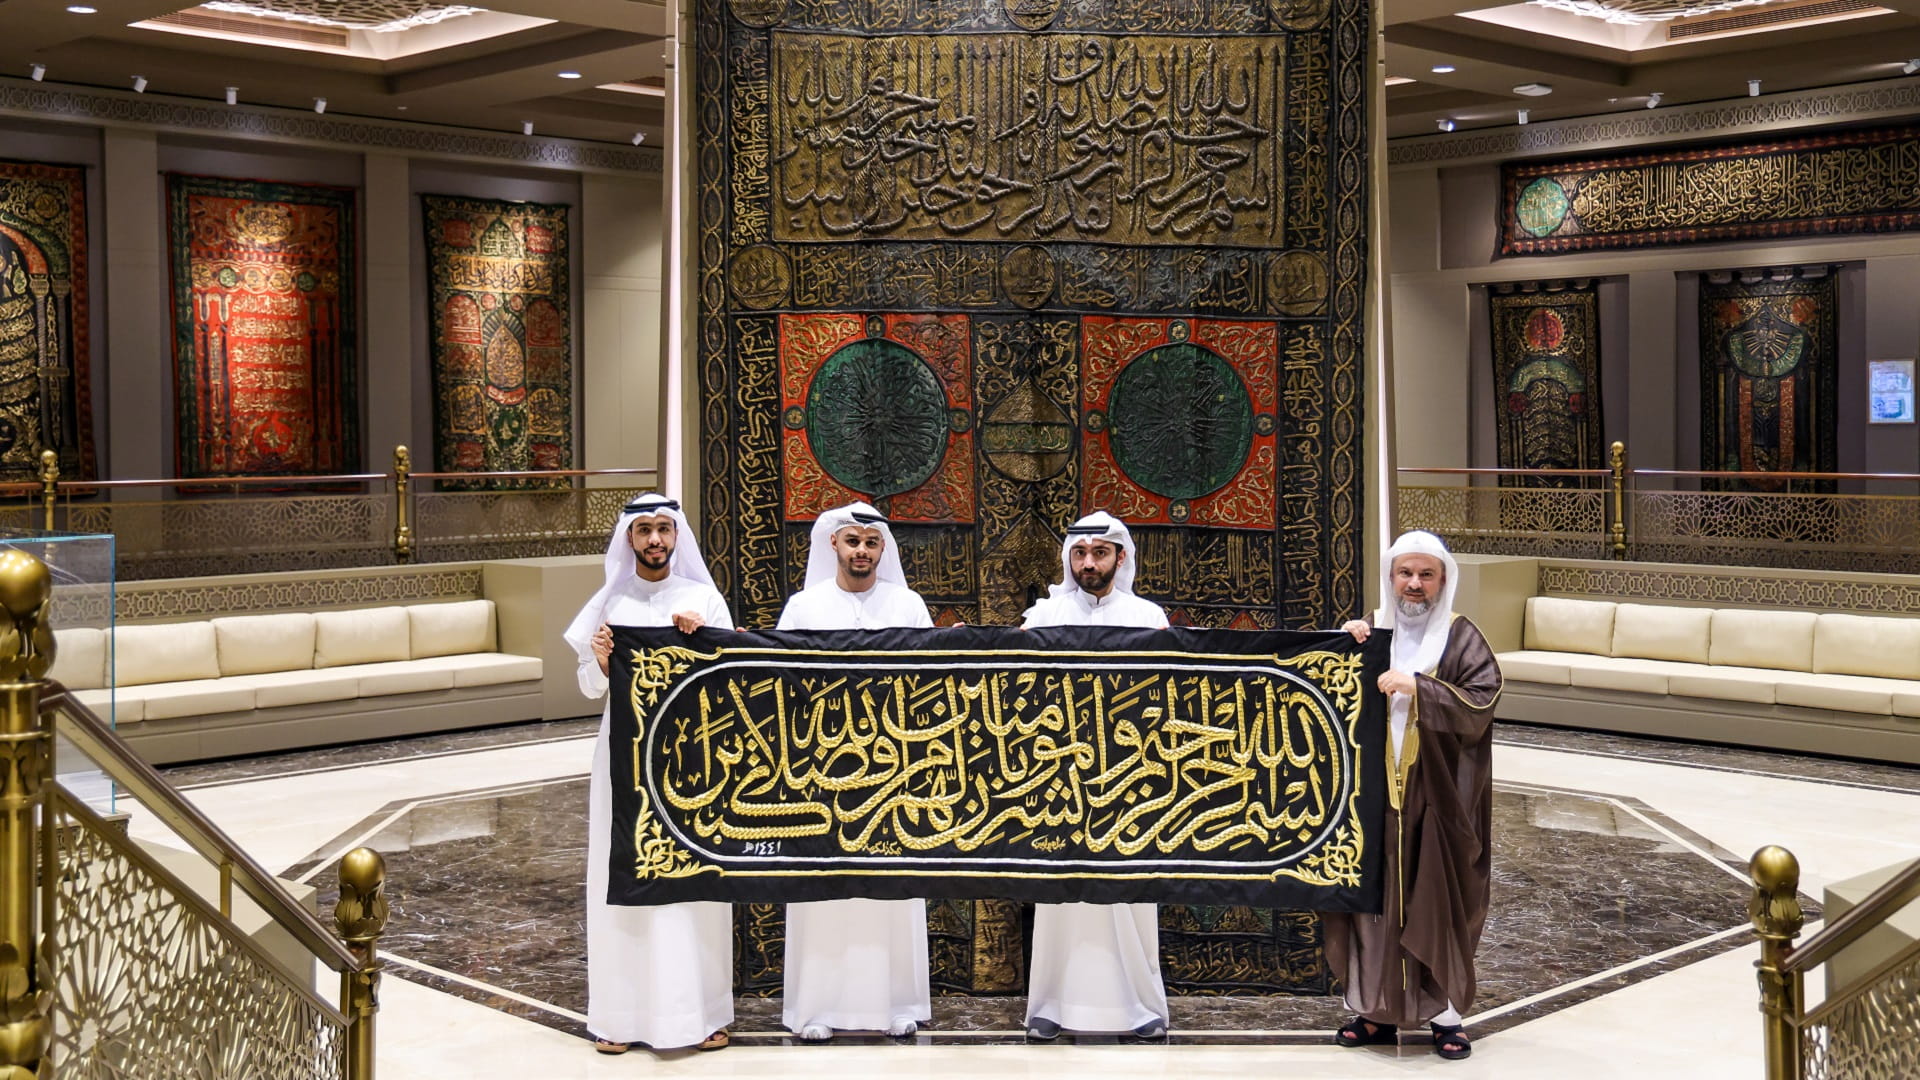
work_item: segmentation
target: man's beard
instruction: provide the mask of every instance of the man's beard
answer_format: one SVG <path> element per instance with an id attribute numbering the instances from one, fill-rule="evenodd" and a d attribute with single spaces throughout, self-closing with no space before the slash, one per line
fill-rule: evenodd
<path id="1" fill-rule="evenodd" d="M 1112 583 L 1117 567 L 1103 573 L 1095 568 L 1084 569 L 1075 573 L 1076 582 L 1082 590 L 1094 595 L 1103 595 Z"/>
<path id="2" fill-rule="evenodd" d="M 869 561 L 864 568 L 855 565 L 851 560 L 841 562 L 841 568 L 849 577 L 857 580 L 869 577 L 874 573 L 877 563 L 876 561 Z"/>
<path id="3" fill-rule="evenodd" d="M 1432 609 L 1433 603 L 1432 599 L 1414 600 L 1403 597 L 1396 597 L 1395 602 L 1398 613 L 1404 617 L 1411 618 L 1421 618 L 1427 615 Z"/>
<path id="4" fill-rule="evenodd" d="M 636 551 L 636 557 L 640 565 L 652 570 L 661 569 L 669 565 L 673 554 L 672 549 L 666 548 L 655 548 Z"/>

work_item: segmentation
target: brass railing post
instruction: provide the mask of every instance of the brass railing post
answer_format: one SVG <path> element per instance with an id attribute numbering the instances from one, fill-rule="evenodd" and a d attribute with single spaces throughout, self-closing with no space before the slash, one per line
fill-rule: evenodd
<path id="1" fill-rule="evenodd" d="M 42 485 L 43 527 L 48 532 L 55 531 L 56 505 L 60 475 L 58 452 L 48 448 L 40 454 L 40 477 Z"/>
<path id="2" fill-rule="evenodd" d="M 1762 956 L 1756 964 L 1761 997 L 1767 1080 L 1800 1080 L 1803 1066 L 1801 1021 L 1804 1001 L 1801 974 L 1783 969 L 1805 920 L 1798 899 L 1799 865 L 1794 855 L 1784 848 L 1771 845 L 1756 851 L 1749 863 L 1750 876 L 1755 886 L 1748 909 L 1755 932 L 1761 938 Z"/>
<path id="3" fill-rule="evenodd" d="M 44 564 L 21 551 L 0 552 L 0 618 L 5 622 L 0 636 L 0 1080 L 31 1080 L 44 1074 L 41 1065 L 51 1032 L 47 1016 L 48 996 L 39 985 L 45 973 L 35 970 L 41 928 L 38 924 L 38 885 L 42 877 L 38 816 L 44 811 L 44 789 L 53 772 L 51 722 L 40 717 L 40 687 L 53 659 L 54 641 L 46 621 L 51 595 L 51 574 Z"/>
<path id="4" fill-rule="evenodd" d="M 337 929 L 359 963 L 358 968 L 342 973 L 341 1009 L 348 1019 L 346 1042 L 348 1080 L 373 1080 L 375 1068 L 375 1031 L 381 963 L 376 952 L 377 939 L 383 931 L 390 911 L 384 893 L 385 868 L 383 858 L 370 848 L 360 847 L 344 856 L 339 867 L 340 895 L 334 911 Z"/>
<path id="5" fill-rule="evenodd" d="M 1612 518 L 1609 528 L 1611 556 L 1614 560 L 1624 560 L 1627 556 L 1627 537 L 1625 521 L 1626 449 L 1623 442 L 1617 440 L 1611 444 L 1610 453 Z"/>
<path id="6" fill-rule="evenodd" d="M 395 479 L 396 521 L 394 540 L 394 552 L 397 563 L 411 563 L 414 552 L 413 532 L 409 520 L 410 494 L 410 452 L 404 444 L 395 447 L 393 467 Z"/>

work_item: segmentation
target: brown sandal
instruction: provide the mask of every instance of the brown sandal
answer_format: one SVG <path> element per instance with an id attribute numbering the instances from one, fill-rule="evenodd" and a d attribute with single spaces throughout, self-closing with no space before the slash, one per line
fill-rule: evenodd
<path id="1" fill-rule="evenodd" d="M 612 1056 L 626 1053 L 630 1048 L 630 1044 L 622 1042 L 613 1042 L 596 1038 L 593 1044 L 595 1050 L 599 1053 Z"/>
<path id="2" fill-rule="evenodd" d="M 714 1032 L 703 1041 L 697 1045 L 696 1049 L 703 1052 L 723 1049 L 730 1045 L 730 1037 L 727 1029 L 721 1029 Z"/>

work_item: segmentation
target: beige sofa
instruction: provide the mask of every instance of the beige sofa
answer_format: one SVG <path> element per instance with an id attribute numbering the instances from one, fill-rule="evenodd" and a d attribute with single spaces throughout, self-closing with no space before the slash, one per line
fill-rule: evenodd
<path id="1" fill-rule="evenodd" d="M 499 651 L 494 601 L 478 600 L 335 611 L 235 616 L 192 622 L 121 626 L 113 632 L 78 628 L 58 630 L 54 676 L 103 717 L 110 713 L 119 732 L 151 761 L 164 762 L 251 753 L 541 717 L 543 660 Z"/>
<path id="2" fill-rule="evenodd" d="M 1770 610 L 1696 608 L 1535 596 L 1526 601 L 1522 649 L 1497 654 L 1508 685 L 1495 715 L 1505 719 L 1729 742 L 1920 763 L 1920 619 Z"/>

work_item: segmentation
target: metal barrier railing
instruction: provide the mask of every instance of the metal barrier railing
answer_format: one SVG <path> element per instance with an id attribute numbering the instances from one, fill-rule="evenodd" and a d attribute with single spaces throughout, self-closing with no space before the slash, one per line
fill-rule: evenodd
<path id="1" fill-rule="evenodd" d="M 0 552 L 0 613 L 10 630 L 0 641 L 0 946 L 0 1077 L 195 1075 L 372 1080 L 380 961 L 375 946 L 387 919 L 384 863 L 376 852 L 360 847 L 343 858 L 332 932 L 88 710 L 46 675 L 52 663 L 51 575 L 45 564 L 19 551 Z M 209 901 L 58 780 L 54 760 L 56 731 L 218 871 L 218 901 Z M 235 886 L 310 956 L 342 976 L 338 1006 L 312 989 L 310 971 L 289 970 L 233 920 Z"/>
<path id="2" fill-rule="evenodd" d="M 26 496 L 23 502 L 0 506 L 0 528 L 114 534 L 119 577 L 125 580 L 600 552 L 620 507 L 638 493 L 652 489 L 657 470 L 633 468 L 480 472 L 414 472 L 408 448 L 397 446 L 390 472 L 329 475 L 87 481 L 61 480 L 56 457 L 43 454 L 40 484 L 0 484 L 0 498 Z M 632 483 L 593 487 L 588 481 L 630 479 Z"/>
<path id="3" fill-rule="evenodd" d="M 1798 900 L 1799 864 L 1791 852 L 1775 845 L 1757 851 L 1748 865 L 1755 888 L 1748 910 L 1763 952 L 1757 966 L 1768 1080 L 1847 1080 L 1920 1075 L 1920 938 L 1910 941 L 1851 982 L 1830 991 L 1824 1001 L 1810 1011 L 1806 1006 L 1804 976 L 1862 939 L 1920 897 L 1920 859 L 1910 865 L 1798 947 L 1794 945 L 1805 920 Z"/>
<path id="4" fill-rule="evenodd" d="M 1833 472 L 1726 472 L 1702 470 L 1627 469 L 1625 445 L 1613 443 L 1609 470 L 1401 468 L 1401 479 L 1443 477 L 1466 481 L 1447 484 L 1400 483 L 1394 495 L 1398 527 L 1433 530 L 1462 552 L 1556 557 L 1632 559 L 1637 561 L 1920 573 L 1920 474 Z M 1909 487 L 1913 493 L 1880 493 L 1869 489 Z"/>

